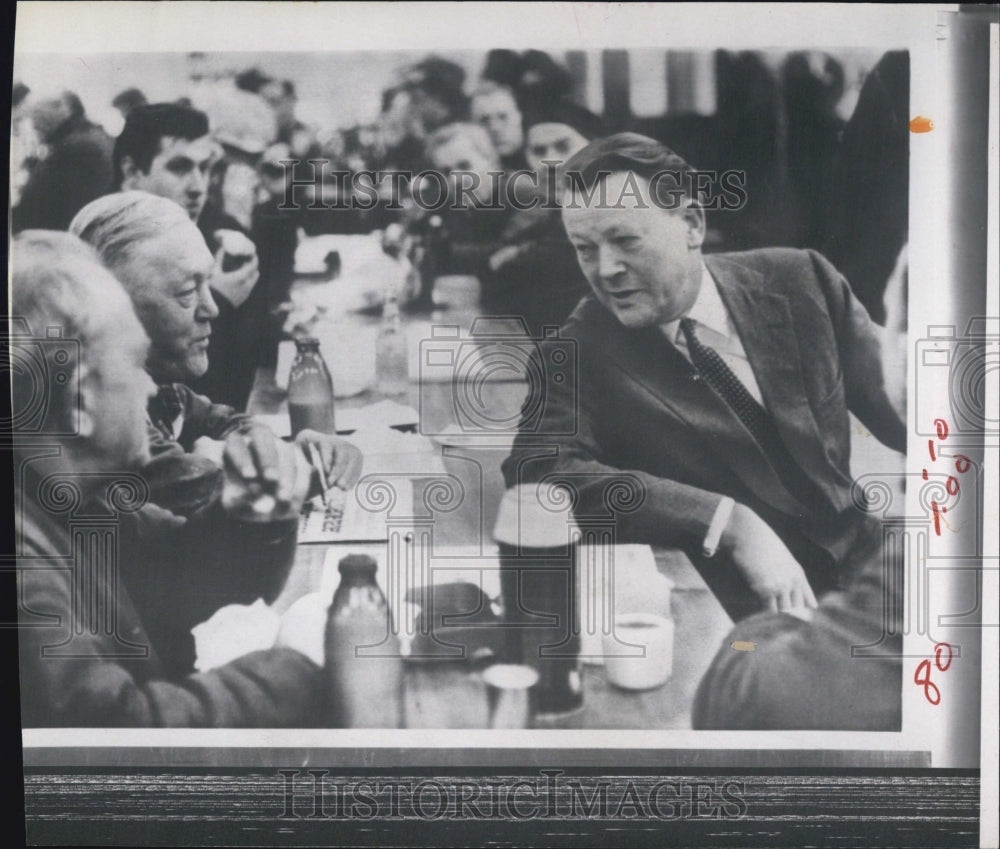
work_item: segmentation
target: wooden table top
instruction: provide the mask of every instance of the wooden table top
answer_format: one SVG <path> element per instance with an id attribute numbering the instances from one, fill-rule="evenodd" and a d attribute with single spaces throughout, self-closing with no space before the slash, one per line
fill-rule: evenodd
<path id="1" fill-rule="evenodd" d="M 656 550 L 656 567 L 673 581 L 672 612 L 675 624 L 673 675 L 664 686 L 646 692 L 623 691 L 607 682 L 602 666 L 584 666 L 585 699 L 583 710 L 550 723 L 547 727 L 595 729 L 650 729 L 691 728 L 690 709 L 696 686 L 733 623 L 684 554 L 673 550 Z M 468 444 L 443 446 L 432 440 L 421 440 L 422 450 L 436 453 L 445 474 L 458 481 L 463 494 L 459 506 L 434 518 L 433 540 L 435 552 L 439 546 L 492 546 L 491 534 L 504 486 L 499 466 L 510 450 L 506 444 Z M 488 725 L 486 690 L 478 668 L 468 662 L 407 663 L 406 680 L 406 726 L 412 728 L 482 728 Z M 408 401 L 419 413 L 418 433 L 437 434 L 458 423 L 454 393 L 461 390 L 450 382 L 419 382 L 411 369 Z M 303 546 L 278 607 L 285 607 L 300 595 L 329 585 L 331 566 L 353 546 L 338 543 L 326 557 L 325 547 Z M 476 282 L 467 278 L 448 278 L 439 286 L 451 307 L 429 317 L 432 324 L 457 325 L 467 332 L 476 316 Z M 275 415 L 287 412 L 284 390 L 278 388 L 273 370 L 260 369 L 250 404 L 250 413 Z M 518 410 L 528 388 L 520 381 L 491 381 L 483 385 L 482 403 L 507 415 Z M 338 409 L 358 408 L 383 399 L 376 390 L 370 389 L 353 397 L 337 400 Z M 412 331 L 427 332 L 427 315 L 403 318 L 413 344 L 419 344 Z M 358 314 L 337 319 L 342 326 L 349 321 L 361 328 L 378 324 L 378 317 Z M 380 457 L 380 468 L 412 467 L 412 458 Z M 414 477 L 415 503 L 429 479 Z M 312 282 L 297 285 L 317 286 Z"/>

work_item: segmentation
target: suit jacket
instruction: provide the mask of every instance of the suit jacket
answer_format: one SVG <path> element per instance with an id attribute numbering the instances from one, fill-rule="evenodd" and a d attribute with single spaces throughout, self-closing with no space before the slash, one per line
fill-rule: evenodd
<path id="1" fill-rule="evenodd" d="M 818 495 L 811 504 L 803 504 L 788 491 L 771 461 L 735 415 L 696 374 L 689 362 L 667 341 L 659 327 L 628 329 L 589 295 L 574 311 L 556 339 L 537 346 L 542 372 L 551 375 L 567 368 L 554 366 L 551 353 L 561 346 L 576 362 L 575 374 L 545 382 L 536 404 L 527 401 L 513 449 L 503 468 L 507 486 L 557 475 L 578 489 L 577 516 L 608 517 L 614 503 L 618 541 L 646 542 L 698 550 L 721 497 L 727 495 L 753 509 L 775 529 L 803 565 L 827 569 L 843 563 L 866 521 L 851 503 L 849 410 L 855 413 L 879 440 L 902 452 L 906 432 L 884 389 L 878 331 L 837 270 L 817 252 L 767 248 L 745 253 L 709 255 L 704 259 L 738 332 L 765 401 L 784 444 Z M 631 502 L 608 482 L 625 474 L 640 496 Z"/>

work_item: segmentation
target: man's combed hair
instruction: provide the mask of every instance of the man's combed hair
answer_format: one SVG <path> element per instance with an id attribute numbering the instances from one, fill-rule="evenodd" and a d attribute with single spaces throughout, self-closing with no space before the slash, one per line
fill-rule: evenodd
<path id="1" fill-rule="evenodd" d="M 656 200 L 667 209 L 677 206 L 676 193 L 682 190 L 686 198 L 694 201 L 692 183 L 686 176 L 694 170 L 684 158 L 656 140 L 636 133 L 618 133 L 592 142 L 572 156 L 562 167 L 563 179 L 570 188 L 592 190 L 597 180 L 611 173 L 629 171 L 649 181 L 663 173 L 669 176 L 657 179 L 655 187 Z"/>
<path id="2" fill-rule="evenodd" d="M 106 266 L 114 271 L 127 261 L 146 242 L 157 237 L 173 226 L 190 224 L 190 220 L 185 210 L 173 201 L 141 191 L 129 191 L 106 195 L 88 204 L 79 211 L 70 224 L 69 231 L 95 249 Z"/>
<path id="3" fill-rule="evenodd" d="M 122 163 L 127 155 L 142 172 L 147 173 L 160 149 L 160 139 L 165 137 L 178 138 L 190 141 L 209 135 L 209 122 L 206 114 L 191 107 L 174 103 L 160 103 L 137 106 L 129 112 L 123 130 L 116 140 L 113 151 L 113 161 L 116 187 L 120 188 L 123 180 Z"/>

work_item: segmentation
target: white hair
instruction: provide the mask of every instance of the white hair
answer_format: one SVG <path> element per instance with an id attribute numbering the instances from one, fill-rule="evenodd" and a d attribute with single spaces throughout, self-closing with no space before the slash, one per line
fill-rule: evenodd
<path id="1" fill-rule="evenodd" d="M 113 335 L 120 326 L 121 315 L 132 312 L 131 300 L 115 277 L 103 266 L 94 250 L 72 234 L 55 231 L 25 230 L 11 240 L 11 332 L 20 334 L 27 333 L 34 338 L 49 338 L 50 329 L 57 328 L 63 338 L 79 343 L 83 363 L 92 367 L 101 360 L 101 352 L 111 350 Z M 72 413 L 76 400 L 72 393 L 73 381 L 50 381 L 45 387 L 51 412 L 58 418 Z M 16 368 L 12 371 L 14 410 L 27 409 L 39 389 L 29 376 L 23 377 Z"/>
<path id="2" fill-rule="evenodd" d="M 173 227 L 191 223 L 188 213 L 179 205 L 167 199 L 142 191 L 127 191 L 107 195 L 93 201 L 82 208 L 70 223 L 69 232 L 79 237 L 95 249 L 106 266 L 114 271 L 130 260 L 139 245 L 162 234 Z"/>

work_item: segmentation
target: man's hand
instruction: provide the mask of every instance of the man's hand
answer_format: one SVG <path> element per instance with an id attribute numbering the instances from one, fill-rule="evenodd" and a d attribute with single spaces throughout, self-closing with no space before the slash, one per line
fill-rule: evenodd
<path id="1" fill-rule="evenodd" d="M 801 566 L 775 532 L 755 512 L 738 503 L 734 508 L 729 524 L 720 541 L 720 551 L 725 552 L 743 574 L 751 588 L 769 610 L 776 611 L 790 611 L 806 607 L 817 608 L 817 601 Z"/>
<path id="2" fill-rule="evenodd" d="M 354 486 L 362 470 L 363 456 L 360 450 L 349 442 L 334 435 L 306 429 L 301 431 L 295 438 L 295 442 L 309 459 L 310 455 L 310 445 L 314 448 L 322 462 L 327 486 L 331 487 L 336 486 L 346 490 Z"/>
<path id="3" fill-rule="evenodd" d="M 225 475 L 222 502 L 225 509 L 248 521 L 271 521 L 287 518 L 298 513 L 307 493 L 311 475 L 311 470 L 301 450 L 295 446 L 278 439 L 266 426 L 255 422 L 245 429 L 230 434 L 226 440 L 223 464 Z"/>
<path id="4" fill-rule="evenodd" d="M 238 230 L 216 230 L 213 235 L 218 240 L 220 247 L 216 254 L 210 280 L 211 288 L 222 296 L 235 308 L 239 308 L 248 298 L 259 278 L 259 264 L 255 244 Z M 232 264 L 236 264 L 232 269 L 228 268 Z"/>

